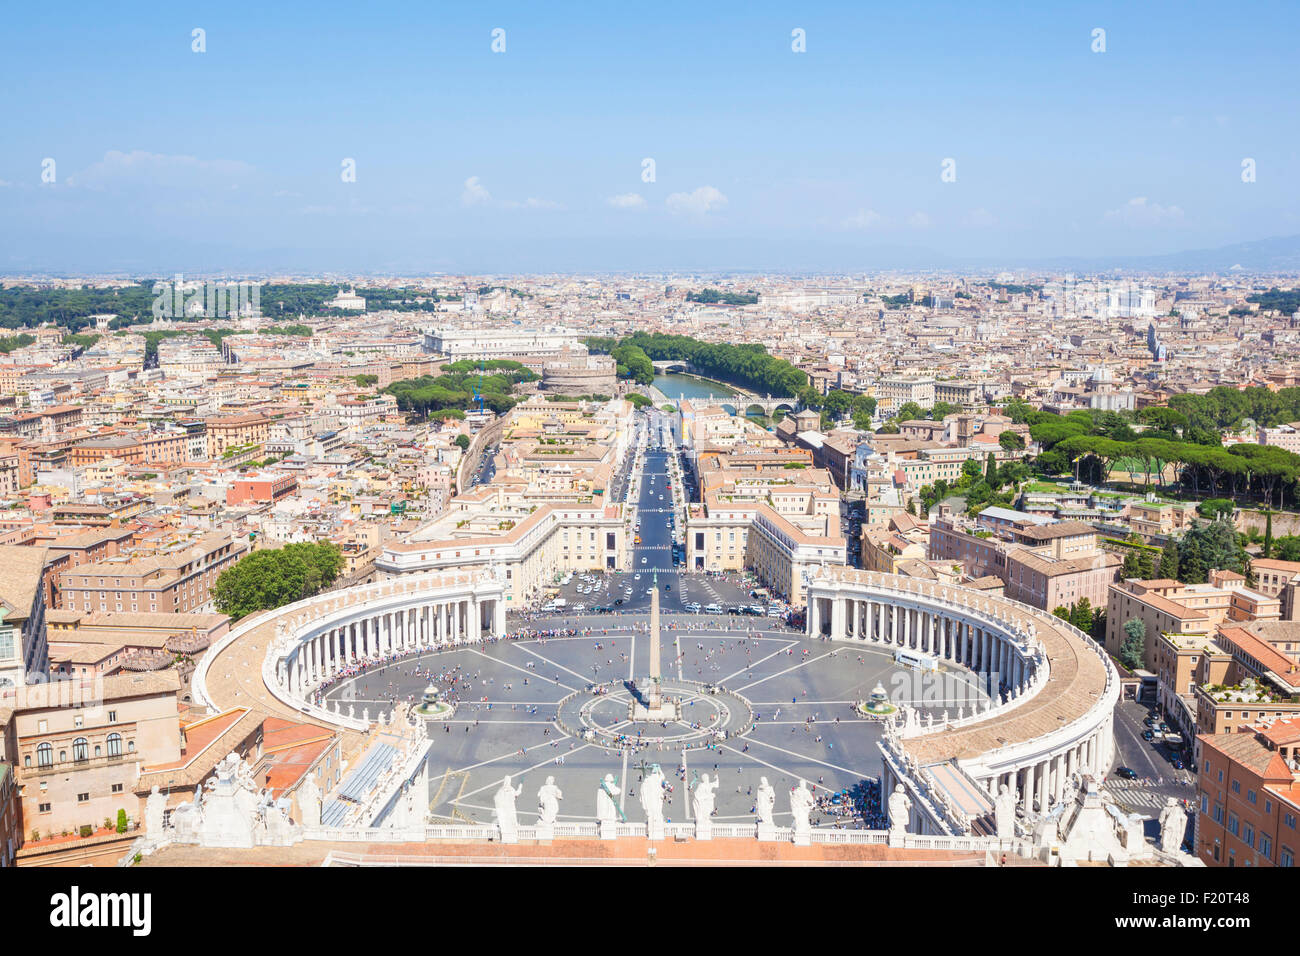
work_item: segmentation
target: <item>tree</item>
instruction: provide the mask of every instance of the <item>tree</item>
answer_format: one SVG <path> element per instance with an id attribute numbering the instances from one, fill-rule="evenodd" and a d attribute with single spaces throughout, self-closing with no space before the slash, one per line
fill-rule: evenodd
<path id="1" fill-rule="evenodd" d="M 1145 643 L 1146 629 L 1143 621 L 1136 618 L 1131 618 L 1122 626 L 1126 636 L 1121 645 L 1119 652 L 1119 659 L 1121 664 L 1130 671 L 1138 669 L 1143 666 L 1145 658 Z"/>
<path id="2" fill-rule="evenodd" d="M 1184 534 L 1179 544 L 1179 580 L 1187 584 L 1204 583 L 1210 569 L 1228 570 L 1244 574 L 1250 561 L 1231 522 L 1223 518 L 1204 525 L 1195 525 Z"/>
<path id="3" fill-rule="evenodd" d="M 1149 580 L 1155 577 L 1155 562 L 1153 552 L 1144 548 L 1139 550 L 1138 555 L 1138 566 L 1139 576 L 1144 580 Z"/>
<path id="4" fill-rule="evenodd" d="M 1093 609 L 1088 598 L 1084 597 L 1072 606 L 1069 620 L 1076 628 L 1085 633 L 1089 633 L 1093 623 Z"/>
<path id="5" fill-rule="evenodd" d="M 1159 565 L 1158 576 L 1162 579 L 1178 580 L 1179 572 L 1179 549 L 1176 541 L 1171 540 L 1162 551 Z"/>
<path id="6" fill-rule="evenodd" d="M 900 422 L 925 418 L 924 411 L 919 404 L 913 401 L 909 401 L 902 404 L 898 409 L 895 418 Z"/>
<path id="7" fill-rule="evenodd" d="M 1231 514 L 1234 509 L 1233 501 L 1225 498 L 1211 498 L 1201 502 L 1196 506 L 1198 513 L 1209 519 L 1214 519 L 1225 513 Z"/>
<path id="8" fill-rule="evenodd" d="M 1265 512 L 1266 520 L 1262 554 L 1263 558 L 1268 559 L 1272 557 L 1273 545 L 1273 532 L 1272 511 L 1269 510 Z"/>
<path id="9" fill-rule="evenodd" d="M 126 812 L 124 808 L 120 808 L 117 813 L 116 824 L 116 832 L 120 834 L 127 832 L 128 826 L 128 820 Z"/>
<path id="10" fill-rule="evenodd" d="M 1018 433 L 1007 429 L 1000 433 L 998 440 L 1000 447 L 1007 451 L 1019 451 L 1025 449 L 1025 443 L 1023 437 Z"/>
<path id="11" fill-rule="evenodd" d="M 998 479 L 998 469 L 995 452 L 990 451 L 987 456 L 984 476 L 991 488 L 996 488 L 1000 487 Z"/>
<path id="12" fill-rule="evenodd" d="M 1059 606 L 1052 611 L 1054 616 L 1068 622 L 1071 618 L 1070 609 L 1064 606 Z"/>
<path id="13" fill-rule="evenodd" d="M 218 610 L 235 618 L 241 618 L 258 610 L 274 608 L 311 596 L 333 583 L 342 567 L 342 556 L 338 547 L 328 542 L 291 544 L 279 549 L 264 549 L 253 552 L 222 572 L 212 589 L 213 601 Z"/>
<path id="14" fill-rule="evenodd" d="M 454 442 L 462 451 L 467 450 L 471 443 L 471 440 L 468 435 L 462 433 L 456 436 L 456 438 Z"/>
<path id="15" fill-rule="evenodd" d="M 1140 578 L 1140 567 L 1138 555 L 1136 549 L 1131 548 L 1126 550 L 1123 562 L 1121 574 L 1124 579 Z"/>

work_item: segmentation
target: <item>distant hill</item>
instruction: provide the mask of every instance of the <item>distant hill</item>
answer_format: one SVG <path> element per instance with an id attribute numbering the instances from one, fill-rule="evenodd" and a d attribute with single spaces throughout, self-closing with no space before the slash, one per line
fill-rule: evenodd
<path id="1" fill-rule="evenodd" d="M 1028 267 L 1090 271 L 1105 271 L 1113 269 L 1154 272 L 1210 272 L 1225 273 L 1233 270 L 1254 273 L 1300 272 L 1300 234 L 1245 242 L 1215 248 L 1190 250 L 1154 256 L 1086 257 L 1060 257 L 1022 262 L 1022 266 Z"/>

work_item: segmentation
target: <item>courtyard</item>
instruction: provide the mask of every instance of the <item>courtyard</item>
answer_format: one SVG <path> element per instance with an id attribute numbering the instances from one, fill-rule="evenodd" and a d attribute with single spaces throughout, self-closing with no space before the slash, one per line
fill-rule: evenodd
<path id="1" fill-rule="evenodd" d="M 690 788 L 704 773 L 719 780 L 713 822 L 738 824 L 754 821 L 754 794 L 763 776 L 776 791 L 776 824 L 789 821 L 789 790 L 805 779 L 818 797 L 814 826 L 879 827 L 880 724 L 858 717 L 853 708 L 880 683 L 894 704 L 909 703 L 937 719 L 986 699 L 969 673 L 958 669 L 920 675 L 878 650 L 814 640 L 763 621 L 665 623 L 660 645 L 666 691 L 682 701 L 681 720 L 631 721 L 626 707 L 648 672 L 650 640 L 644 622 L 604 616 L 552 621 L 535 620 L 511 638 L 449 648 L 397 661 L 336 682 L 323 695 L 329 706 L 381 712 L 400 700 L 417 704 L 430 682 L 457 708 L 450 720 L 430 722 L 429 810 L 433 822 L 493 822 L 493 795 L 507 774 L 524 789 L 517 802 L 521 824 L 536 822 L 536 791 L 550 776 L 563 793 L 558 820 L 593 821 L 597 786 L 607 773 L 615 775 L 620 811 L 631 823 L 646 820 L 637 796 L 639 782 L 655 763 L 661 766 L 671 788 L 664 805 L 668 822 L 691 820 Z"/>

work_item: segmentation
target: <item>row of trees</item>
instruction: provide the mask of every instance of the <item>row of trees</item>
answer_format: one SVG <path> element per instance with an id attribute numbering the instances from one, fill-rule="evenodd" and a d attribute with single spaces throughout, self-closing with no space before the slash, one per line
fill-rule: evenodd
<path id="1" fill-rule="evenodd" d="M 1211 522 L 1194 525 L 1177 541 L 1171 541 L 1162 549 L 1144 546 L 1136 536 L 1130 538 L 1121 573 L 1124 578 L 1171 579 L 1190 584 L 1206 582 L 1210 570 L 1231 570 L 1250 578 L 1249 555 L 1242 546 L 1241 538 L 1229 520 L 1221 518 Z"/>
<path id="2" fill-rule="evenodd" d="M 877 403 L 874 397 L 837 390 L 831 390 L 824 396 L 818 395 L 815 389 L 809 388 L 813 395 L 806 398 L 799 396 L 806 407 L 820 410 L 822 418 L 822 427 L 826 428 L 846 415 L 851 417 L 854 427 L 864 431 L 870 430 Z"/>
<path id="3" fill-rule="evenodd" d="M 463 360 L 442 366 L 443 374 L 395 381 L 381 391 L 396 397 L 399 410 L 416 413 L 422 417 L 437 416 L 445 411 L 463 412 L 476 407 L 475 388 L 481 395 L 484 407 L 501 414 L 513 407 L 519 400 L 511 394 L 516 384 L 537 380 L 537 375 L 520 363 L 507 360 L 494 360 L 483 363 L 482 372 L 477 362 Z"/>
<path id="4" fill-rule="evenodd" d="M 758 303 L 758 295 L 752 292 L 743 294 L 739 293 L 724 292 L 711 288 L 705 288 L 698 293 L 688 292 L 686 297 L 687 301 L 706 304 L 723 304 L 733 306 L 751 305 Z"/>
<path id="5" fill-rule="evenodd" d="M 1216 496 L 1226 493 L 1233 498 L 1246 494 L 1279 505 L 1297 494 L 1296 482 L 1300 477 L 1300 456 L 1275 446 L 1241 443 L 1225 448 L 1220 444 L 1217 432 L 1198 428 L 1189 415 L 1175 408 L 1153 407 L 1142 410 L 1132 421 L 1147 426 L 1140 434 L 1121 413 L 1077 410 L 1063 416 L 1035 409 L 1022 402 L 1010 402 L 1003 409 L 1014 419 L 1029 424 L 1031 437 L 1042 447 L 1036 464 L 1047 474 L 1072 473 L 1089 482 L 1106 483 L 1117 468 L 1142 475 L 1145 486 L 1164 485 L 1168 466 L 1172 465 L 1180 481 L 1198 496 L 1203 492 Z"/>
<path id="6" fill-rule="evenodd" d="M 679 360 L 688 362 L 702 374 L 761 394 L 796 397 L 808 384 L 808 376 L 785 360 L 772 357 L 761 344 L 730 345 L 706 343 L 688 336 L 638 332 L 621 341 L 638 347 L 652 360 Z"/>
<path id="7" fill-rule="evenodd" d="M 148 280 L 129 287 L 106 289 L 41 289 L 14 287 L 0 289 L 0 329 L 33 328 L 50 322 L 73 333 L 93 324 L 92 315 L 113 313 L 123 316 L 151 316 L 154 280 Z"/>
<path id="8" fill-rule="evenodd" d="M 259 610 L 276 608 L 316 594 L 333 583 L 342 567 L 342 556 L 338 547 L 328 542 L 290 544 L 278 549 L 266 549 L 254 551 L 220 574 L 212 590 L 213 601 L 218 610 L 237 619 Z"/>
<path id="9" fill-rule="evenodd" d="M 1183 415 L 1191 426 L 1217 433 L 1225 429 L 1238 430 L 1248 419 L 1259 425 L 1273 425 L 1300 420 L 1300 388 L 1284 388 L 1275 392 L 1265 387 L 1251 387 L 1240 389 L 1228 386 L 1218 386 L 1203 394 L 1184 394 L 1172 396 L 1168 406 Z"/>

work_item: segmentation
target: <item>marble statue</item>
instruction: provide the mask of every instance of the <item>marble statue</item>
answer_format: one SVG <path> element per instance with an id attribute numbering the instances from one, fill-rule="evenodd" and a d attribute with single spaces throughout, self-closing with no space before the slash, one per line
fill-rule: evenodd
<path id="1" fill-rule="evenodd" d="M 664 819 L 663 815 L 664 787 L 665 778 L 658 764 L 654 764 L 643 780 L 640 789 L 640 799 L 646 815 L 648 827 L 651 833 L 657 831 L 662 833 Z"/>
<path id="2" fill-rule="evenodd" d="M 418 789 L 415 785 L 408 784 L 406 790 L 404 812 L 407 825 L 421 825 L 425 822 L 424 815 L 420 812 L 417 799 Z"/>
<path id="3" fill-rule="evenodd" d="M 496 791 L 494 798 L 494 807 L 503 842 L 513 842 L 517 840 L 518 827 L 515 800 L 522 792 L 522 784 L 513 788 L 510 775 L 505 775 L 502 786 Z"/>
<path id="4" fill-rule="evenodd" d="M 201 816 L 201 811 L 194 803 L 187 801 L 174 808 L 170 818 L 173 840 L 179 843 L 192 843 L 197 842 L 198 836 L 197 831 Z"/>
<path id="5" fill-rule="evenodd" d="M 714 811 L 715 792 L 720 780 L 710 781 L 708 773 L 704 773 L 694 788 L 692 803 L 693 814 L 697 821 L 710 819 Z"/>
<path id="6" fill-rule="evenodd" d="M 1186 831 L 1187 815 L 1176 797 L 1169 797 L 1164 808 L 1160 812 L 1158 820 L 1160 827 L 1160 848 L 1164 853 L 1175 854 L 1180 852 Z"/>
<path id="7" fill-rule="evenodd" d="M 888 811 L 890 834 L 894 836 L 903 836 L 907 831 L 912 803 L 906 793 L 903 785 L 898 783 L 888 801 Z"/>
<path id="8" fill-rule="evenodd" d="M 810 816 L 814 803 L 814 798 L 805 780 L 800 780 L 798 786 L 791 790 L 790 799 L 794 833 L 796 842 L 806 842 L 811 829 Z"/>
<path id="9" fill-rule="evenodd" d="M 607 773 L 598 786 L 596 798 L 598 822 L 602 824 L 613 824 L 617 822 L 618 814 L 618 807 L 614 800 L 621 792 L 612 773 Z"/>
<path id="10" fill-rule="evenodd" d="M 298 788 L 299 822 L 302 826 L 315 827 L 320 826 L 321 808 L 321 794 L 313 774 L 308 774 L 302 785 Z"/>
<path id="11" fill-rule="evenodd" d="M 775 792 L 764 775 L 760 780 L 756 798 L 756 812 L 760 826 L 774 827 L 774 820 Z"/>
<path id="12" fill-rule="evenodd" d="M 996 832 L 998 839 L 1012 839 L 1015 835 L 1016 794 L 1006 784 L 1002 784 L 994 803 L 994 808 Z"/>
<path id="13" fill-rule="evenodd" d="M 554 825 L 558 812 L 558 804 L 562 796 L 561 790 L 555 785 L 553 776 L 548 776 L 545 783 L 538 791 L 539 809 L 539 822 L 542 826 L 549 827 Z"/>
<path id="14" fill-rule="evenodd" d="M 164 828 L 163 822 L 165 814 L 167 798 L 162 794 L 158 786 L 154 784 L 146 801 L 145 814 L 145 822 L 146 836 L 152 840 L 162 836 Z"/>

